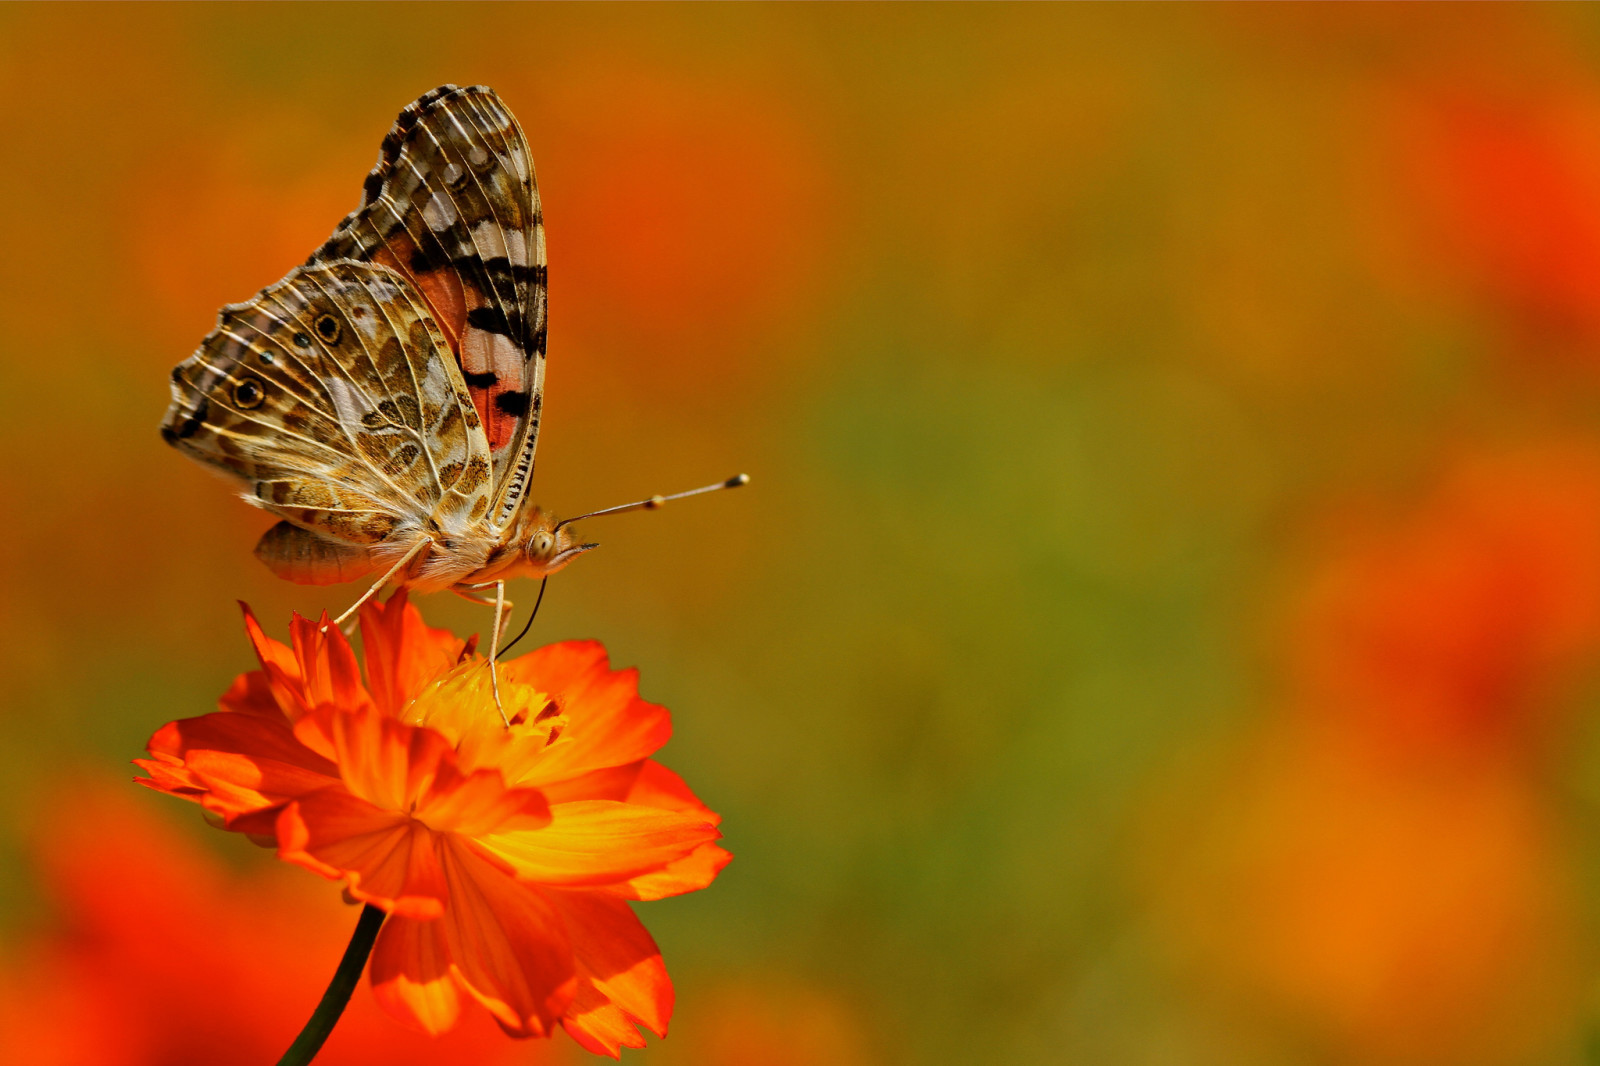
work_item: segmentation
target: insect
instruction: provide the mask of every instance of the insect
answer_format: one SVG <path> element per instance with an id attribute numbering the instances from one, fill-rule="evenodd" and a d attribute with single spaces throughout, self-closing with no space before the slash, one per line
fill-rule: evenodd
<path id="1" fill-rule="evenodd" d="M 254 552 L 273 572 L 292 581 L 322 586 L 382 574 L 333 624 L 341 624 L 390 581 L 420 591 L 452 590 L 495 607 L 491 676 L 506 613 L 505 581 L 521 576 L 546 578 L 598 544 L 579 541 L 570 526 L 529 501 L 542 410 L 547 328 L 546 246 L 539 192 L 526 140 L 515 118 L 489 87 L 444 85 L 425 94 L 402 110 L 380 147 L 379 161 L 364 182 L 362 203 L 302 265 L 249 300 L 221 308 L 214 331 L 172 373 L 172 400 L 160 432 L 169 445 L 244 482 L 243 499 L 282 518 L 261 538 Z M 745 484 L 743 475 L 703 488 L 592 512 L 579 518 L 652 508 L 672 499 Z"/>

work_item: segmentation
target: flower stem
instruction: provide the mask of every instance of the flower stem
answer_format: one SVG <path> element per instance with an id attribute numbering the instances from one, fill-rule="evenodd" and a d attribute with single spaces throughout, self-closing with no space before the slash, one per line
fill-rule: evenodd
<path id="1" fill-rule="evenodd" d="M 366 904 L 362 912 L 352 938 L 329 985 L 312 1015 L 296 1039 L 278 1062 L 278 1066 L 303 1066 L 314 1059 L 342 1014 L 365 966 L 378 932 L 387 913 L 372 904 Z"/>

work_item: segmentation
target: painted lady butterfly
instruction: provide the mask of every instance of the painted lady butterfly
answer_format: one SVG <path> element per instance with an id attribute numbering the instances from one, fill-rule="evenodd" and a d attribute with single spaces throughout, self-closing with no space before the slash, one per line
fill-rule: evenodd
<path id="1" fill-rule="evenodd" d="M 422 591 L 452 589 L 487 603 L 477 590 L 495 589 L 497 643 L 507 578 L 553 574 L 596 544 L 577 542 L 569 526 L 528 501 L 540 423 L 545 365 L 547 283 L 543 218 L 530 154 L 519 124 L 491 89 L 444 85 L 406 106 L 381 144 L 379 160 L 365 182 L 362 202 L 303 265 L 247 302 L 223 307 L 215 330 L 172 373 L 173 400 L 162 427 L 162 437 L 181 451 L 246 482 L 243 499 L 283 518 L 257 543 L 256 554 L 274 573 L 299 583 L 348 582 L 383 568 L 386 572 L 339 621 L 390 581 Z M 653 507 L 673 497 L 658 497 L 580 517 Z M 680 496 L 746 483 L 744 475 Z"/>

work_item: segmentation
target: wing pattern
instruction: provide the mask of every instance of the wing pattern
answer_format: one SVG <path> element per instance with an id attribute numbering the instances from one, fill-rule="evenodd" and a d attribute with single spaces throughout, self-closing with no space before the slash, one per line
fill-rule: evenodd
<path id="1" fill-rule="evenodd" d="M 350 259 L 388 266 L 415 285 L 425 299 L 447 345 L 455 355 L 486 436 L 492 464 L 493 494 L 488 521 L 499 530 L 515 519 L 531 478 L 541 413 L 546 339 L 547 277 L 542 213 L 531 157 L 520 126 L 491 89 L 481 86 L 462 88 L 446 85 L 427 93 L 403 110 L 381 145 L 378 163 L 365 181 L 362 205 L 345 219 L 307 265 Z"/>
<path id="2" fill-rule="evenodd" d="M 491 474 L 482 425 L 427 302 L 410 282 L 388 267 L 346 260 L 299 268 L 251 300 L 221 309 L 217 327 L 172 374 L 173 401 L 161 430 L 168 443 L 249 483 L 245 498 L 299 527 L 349 545 L 377 545 L 404 527 L 447 530 L 481 518 L 489 505 Z"/>

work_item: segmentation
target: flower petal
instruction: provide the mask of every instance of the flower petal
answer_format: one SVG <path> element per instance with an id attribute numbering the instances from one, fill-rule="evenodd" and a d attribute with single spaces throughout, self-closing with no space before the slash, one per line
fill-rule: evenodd
<path id="1" fill-rule="evenodd" d="M 629 764 L 589 772 L 582 776 L 543 786 L 542 790 L 552 804 L 588 799 L 612 799 L 683 812 L 695 812 L 711 824 L 720 824 L 720 816 L 700 801 L 679 775 L 651 759 L 641 759 Z"/>
<path id="2" fill-rule="evenodd" d="M 294 614 L 291 624 L 291 641 L 299 665 L 307 701 L 310 705 L 331 704 L 344 709 L 353 709 L 370 701 L 361 680 L 359 666 L 355 653 L 339 627 L 332 625 L 325 614 L 317 622 Z"/>
<path id="3" fill-rule="evenodd" d="M 275 697 L 265 671 L 253 670 L 239 675 L 218 702 L 221 710 L 239 714 L 272 718 L 284 717 Z"/>
<path id="4" fill-rule="evenodd" d="M 240 603 L 245 619 L 246 634 L 256 654 L 269 690 L 280 710 L 291 722 L 298 719 L 308 708 L 304 695 L 300 666 L 292 649 L 278 641 L 267 636 L 248 605 Z"/>
<path id="5" fill-rule="evenodd" d="M 344 879 L 351 897 L 375 904 L 392 913 L 414 918 L 434 918 L 443 911 L 448 890 L 440 868 L 439 847 L 440 836 L 406 815 L 380 809 L 338 787 L 311 794 L 287 805 L 279 816 L 276 827 L 280 858 L 296 863 L 332 879 Z"/>
<path id="6" fill-rule="evenodd" d="M 352 793 L 386 810 L 409 811 L 418 797 L 430 788 L 443 760 L 451 758 L 451 748 L 445 738 L 431 729 L 405 725 L 379 712 L 376 708 L 369 707 L 350 713 L 333 712 L 321 715 L 343 779 Z"/>
<path id="7" fill-rule="evenodd" d="M 611 671 L 604 648 L 597 642 L 571 641 L 545 647 L 511 662 L 503 668 L 509 676 L 551 694 L 568 723 L 559 740 L 520 765 L 505 766 L 508 782 L 541 787 L 600 769 L 625 765 L 654 753 L 671 735 L 670 713 L 665 708 L 640 699 L 637 693 L 637 670 Z"/>
<path id="8" fill-rule="evenodd" d="M 620 1046 L 641 1047 L 645 1042 L 634 1027 L 635 1023 L 665 1037 L 673 1008 L 674 992 L 658 947 L 625 901 L 595 893 L 551 890 L 547 893 L 566 921 L 580 975 L 580 988 L 563 1026 L 588 1049 L 616 1057 Z"/>
<path id="9" fill-rule="evenodd" d="M 627 1014 L 609 1000 L 590 983 L 582 981 L 561 1025 L 572 1039 L 589 1052 L 619 1059 L 621 1047 L 642 1048 L 646 1046 L 645 1038 Z"/>
<path id="10" fill-rule="evenodd" d="M 624 798 L 627 802 L 642 804 L 669 810 L 695 814 L 714 825 L 720 824 L 721 816 L 701 802 L 680 776 L 659 763 L 648 759 L 643 761 L 639 772 Z"/>
<path id="11" fill-rule="evenodd" d="M 615 884 L 643 874 L 656 872 L 719 836 L 717 829 L 699 816 L 617 801 L 591 800 L 552 805 L 550 824 L 542 829 L 486 834 L 475 838 L 478 845 L 511 865 L 521 880 L 547 885 L 594 886 Z"/>
<path id="12" fill-rule="evenodd" d="M 584 799 L 611 799 L 692 814 L 715 826 L 721 817 L 699 800 L 678 775 L 653 760 L 645 759 L 628 765 L 594 772 L 541 789 L 553 805 Z M 628 899 L 652 900 L 706 888 L 733 857 L 715 843 L 707 842 L 658 870 L 639 875 L 609 890 Z"/>
<path id="13" fill-rule="evenodd" d="M 490 833 L 540 829 L 551 821 L 549 805 L 542 793 L 534 789 L 508 789 L 499 771 L 490 769 L 464 774 L 449 760 L 441 764 L 431 787 L 418 800 L 413 814 L 434 829 L 474 837 Z"/>
<path id="14" fill-rule="evenodd" d="M 542 785 L 541 790 L 552 804 L 590 800 L 605 800 L 626 801 L 648 760 L 640 759 L 628 764 L 591 771 L 582 775 L 557 782 Z"/>
<path id="15" fill-rule="evenodd" d="M 469 992 L 488 1009 L 502 1027 L 515 1036 L 548 1036 L 571 1002 L 578 983 L 571 946 L 560 914 L 537 890 L 522 885 L 452 835 L 440 835 L 443 868 L 449 888 L 449 906 L 440 920 L 457 976 Z"/>
<path id="16" fill-rule="evenodd" d="M 372 600 L 359 612 L 368 685 L 375 705 L 385 714 L 395 718 L 427 686 L 453 668 L 462 658 L 466 644 L 448 631 L 427 626 L 416 607 L 408 602 L 406 589 L 401 588 L 382 607 Z"/>
<path id="17" fill-rule="evenodd" d="M 631 879 L 620 893 L 628 898 L 639 900 L 659 899 L 698 890 L 709 885 L 734 856 L 715 843 L 707 842 L 683 858 L 670 863 L 661 870 Z M 700 801 L 679 775 L 652 760 L 646 760 L 627 794 L 626 801 L 697 815 L 715 826 L 722 818 Z"/>
<path id="18" fill-rule="evenodd" d="M 154 758 L 135 762 L 152 775 L 139 783 L 198 801 L 225 818 L 282 804 L 287 800 L 337 783 L 339 770 L 333 763 L 301 744 L 282 715 L 255 715 L 225 711 L 170 723 L 154 733 L 146 747 Z"/>
<path id="19" fill-rule="evenodd" d="M 630 878 L 624 885 L 614 887 L 616 893 L 628 899 L 641 900 L 654 900 L 687 893 L 707 887 L 733 858 L 732 854 L 715 843 L 707 843 L 699 846 L 687 856 L 669 863 L 660 870 Z"/>
<path id="20" fill-rule="evenodd" d="M 249 608 L 245 605 L 246 630 L 260 660 L 267 687 L 285 718 L 292 724 L 295 736 L 307 747 L 332 759 L 331 746 L 312 711 L 320 707 L 336 706 L 351 711 L 370 702 L 361 685 L 353 651 L 336 627 L 294 616 L 291 625 L 292 649 L 266 636 Z"/>
<path id="21" fill-rule="evenodd" d="M 376 1000 L 393 1016 L 434 1036 L 453 1028 L 459 1018 L 461 1006 L 460 985 L 451 968 L 442 920 L 418 920 L 392 915 L 381 929 L 371 957 L 369 977 Z"/>

